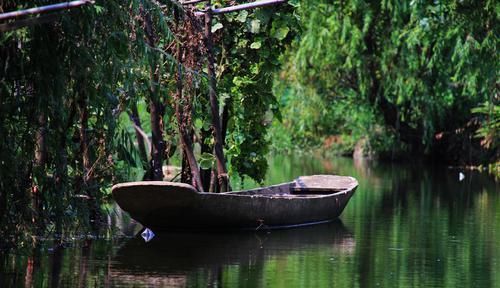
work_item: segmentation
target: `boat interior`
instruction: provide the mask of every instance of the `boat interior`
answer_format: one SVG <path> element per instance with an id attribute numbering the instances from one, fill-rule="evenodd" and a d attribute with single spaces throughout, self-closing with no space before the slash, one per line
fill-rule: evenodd
<path id="1" fill-rule="evenodd" d="M 332 194 L 343 191 L 344 189 L 333 188 L 323 189 L 309 189 L 302 187 L 297 186 L 295 182 L 290 182 L 292 183 L 288 183 L 271 186 L 252 189 L 250 190 L 238 191 L 226 192 L 220 194 L 227 194 L 250 195 L 259 195 L 288 196 L 292 195 L 297 196 L 320 195 L 325 195 Z"/>

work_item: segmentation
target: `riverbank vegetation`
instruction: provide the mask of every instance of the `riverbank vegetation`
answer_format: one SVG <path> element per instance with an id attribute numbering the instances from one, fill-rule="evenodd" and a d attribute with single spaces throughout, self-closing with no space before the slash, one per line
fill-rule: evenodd
<path id="1" fill-rule="evenodd" d="M 163 168 L 168 165 L 182 166 L 177 180 L 192 184 L 200 190 L 216 192 L 226 190 L 225 179 L 249 178 L 262 183 L 268 165 L 266 159 L 270 150 L 307 149 L 318 146 L 341 153 L 391 158 L 428 156 L 454 165 L 489 164 L 498 172 L 498 129 L 500 113 L 498 107 L 498 24 L 498 5 L 493 1 L 450 1 L 427 3 L 419 1 L 290 1 L 286 4 L 214 17 L 209 30 L 213 35 L 213 47 L 207 43 L 205 18 L 196 15 L 205 5 L 183 6 L 177 1 L 109 0 L 44 17 L 25 19 L 30 25 L 0 33 L 0 235 L 10 246 L 17 241 L 8 235 L 81 232 L 90 227 L 97 230 L 104 221 L 103 204 L 109 197 L 111 183 L 133 180 L 160 180 L 164 178 Z M 216 112 L 220 119 L 222 145 L 227 167 L 220 166 L 210 93 L 210 66 L 207 59 L 209 49 L 213 49 L 217 99 Z M 41 1 L 2 1 L 0 7 L 2 11 L 13 11 L 52 3 Z M 234 5 L 245 1 L 212 1 L 217 6 Z"/>
<path id="2" fill-rule="evenodd" d="M 428 156 L 453 165 L 475 165 L 498 162 L 499 94 L 498 74 L 500 61 L 497 53 L 499 28 L 494 24 L 498 16 L 498 4 L 493 1 L 334 1 L 300 1 L 296 10 L 301 20 L 301 32 L 285 55 L 283 68 L 274 90 L 283 106 L 282 113 L 287 116 L 282 127 L 276 125 L 276 132 L 281 138 L 278 147 L 321 145 L 344 154 L 356 153 L 395 159 L 410 155 L 414 157 Z M 293 133 L 279 133 L 279 131 L 293 131 Z"/>
<path id="3" fill-rule="evenodd" d="M 8 235 L 39 235 L 49 232 L 59 235 L 98 229 L 104 221 L 103 203 L 109 196 L 111 183 L 133 180 L 163 180 L 163 167 L 173 163 L 183 168 L 176 179 L 206 191 L 222 191 L 228 188 L 221 185 L 228 174 L 252 177 L 256 181 L 262 181 L 267 167 L 266 158 L 268 148 L 266 116 L 277 107 L 272 93 L 273 73 L 281 67 L 278 57 L 293 37 L 288 25 L 296 26 L 291 6 L 272 7 L 216 17 L 206 30 L 207 20 L 194 14 L 204 8 L 203 4 L 182 7 L 178 1 L 118 1 L 101 1 L 72 10 L 50 15 L 49 19 L 27 18 L 31 25 L 2 32 L 0 39 L 1 80 L 0 143 L 0 217 L 2 241 L 14 246 L 17 240 Z M 210 90 L 210 48 L 214 51 L 215 73 L 219 104 L 213 105 Z M 28 4 L 21 1 L 9 1 L 2 4 L 3 11 L 12 11 L 48 4 L 44 1 L 34 1 Z M 222 132 L 228 167 L 220 166 L 216 134 Z M 214 128 L 213 107 L 220 118 L 221 131 Z M 8 20 L 3 29 L 17 23 Z M 218 2 L 212 4 L 236 4 Z M 207 31 L 214 35 L 208 38 Z"/>

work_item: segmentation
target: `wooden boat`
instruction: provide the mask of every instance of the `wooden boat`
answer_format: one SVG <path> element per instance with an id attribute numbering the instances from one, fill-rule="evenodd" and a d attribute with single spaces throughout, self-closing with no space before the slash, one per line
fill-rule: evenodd
<path id="1" fill-rule="evenodd" d="M 358 182 L 353 177 L 328 175 L 301 176 L 292 182 L 272 186 L 243 191 L 220 193 L 213 193 L 199 192 L 191 185 L 180 183 L 156 181 L 134 182 L 118 184 L 112 187 L 113 197 L 121 208 L 130 214 L 132 218 L 154 231 L 174 230 L 255 229 L 271 229 L 301 226 L 330 222 L 339 216 L 358 186 Z"/>

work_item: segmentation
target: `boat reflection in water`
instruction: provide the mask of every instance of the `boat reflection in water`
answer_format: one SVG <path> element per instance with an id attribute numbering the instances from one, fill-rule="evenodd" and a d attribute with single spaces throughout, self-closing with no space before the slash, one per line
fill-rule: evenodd
<path id="1" fill-rule="evenodd" d="M 136 284 L 151 284 L 172 287 L 180 287 L 196 285 L 227 285 L 231 278 L 230 270 L 244 270 L 252 275 L 244 275 L 259 281 L 264 277 L 258 273 L 263 273 L 268 262 L 286 262 L 290 256 L 299 256 L 305 253 L 318 252 L 324 255 L 353 255 L 355 248 L 355 241 L 353 235 L 343 226 L 342 221 L 338 220 L 332 223 L 295 229 L 266 231 L 221 233 L 160 233 L 149 242 L 145 242 L 139 235 L 124 244 L 117 252 L 112 262 L 110 274 L 115 285 L 132 286 Z"/>

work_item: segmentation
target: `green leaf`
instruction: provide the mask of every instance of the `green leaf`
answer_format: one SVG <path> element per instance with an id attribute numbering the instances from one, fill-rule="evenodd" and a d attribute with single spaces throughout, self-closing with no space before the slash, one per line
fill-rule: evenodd
<path id="1" fill-rule="evenodd" d="M 198 118 L 194 121 L 194 124 L 195 128 L 200 129 L 204 128 L 203 127 L 203 123 L 202 119 Z"/>
<path id="2" fill-rule="evenodd" d="M 289 0 L 287 3 L 292 6 L 296 8 L 299 8 L 300 6 L 300 0 Z"/>
<path id="3" fill-rule="evenodd" d="M 235 18 L 234 14 L 230 13 L 226 13 L 228 14 L 224 14 L 225 17 L 227 21 L 231 23 L 232 22 L 233 22 Z"/>
<path id="4" fill-rule="evenodd" d="M 199 163 L 201 168 L 204 169 L 209 169 L 213 167 L 215 163 L 215 158 L 213 154 L 208 153 L 204 153 L 200 155 Z"/>
<path id="5" fill-rule="evenodd" d="M 100 15 L 104 13 L 105 12 L 105 8 L 101 6 L 97 5 L 93 5 L 94 8 L 97 14 Z"/>
<path id="6" fill-rule="evenodd" d="M 223 28 L 223 24 L 221 23 L 216 23 L 216 24 L 212 26 L 211 31 L 213 33 L 217 31 L 218 30 Z"/>
<path id="7" fill-rule="evenodd" d="M 260 41 L 255 41 L 257 42 L 253 42 L 250 46 L 251 49 L 260 49 L 262 45 Z"/>
<path id="8" fill-rule="evenodd" d="M 241 39 L 243 40 L 239 40 L 237 44 L 238 47 L 241 48 L 246 48 L 248 44 L 249 41 L 245 39 Z"/>
<path id="9" fill-rule="evenodd" d="M 289 30 L 290 30 L 289 28 L 285 26 L 286 27 L 281 27 L 275 31 L 274 36 L 273 34 L 274 38 L 275 38 L 281 41 L 281 40 L 285 39 L 288 34 Z"/>
<path id="10" fill-rule="evenodd" d="M 244 10 L 240 12 L 236 18 L 236 20 L 242 23 L 246 22 L 247 17 L 249 12 Z"/>
<path id="11" fill-rule="evenodd" d="M 250 28 L 250 32 L 255 34 L 260 32 L 260 20 L 256 19 L 255 19 L 251 21 Z"/>
<path id="12" fill-rule="evenodd" d="M 266 25 L 270 20 L 273 15 L 273 13 L 271 9 L 260 9 L 256 11 L 253 14 L 255 18 L 259 19 L 261 23 L 260 22 L 261 26 L 262 26 Z"/>
<path id="13" fill-rule="evenodd" d="M 255 75 L 256 75 L 260 72 L 259 65 L 257 64 L 255 64 L 251 66 L 250 69 L 251 73 Z"/>

